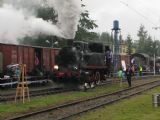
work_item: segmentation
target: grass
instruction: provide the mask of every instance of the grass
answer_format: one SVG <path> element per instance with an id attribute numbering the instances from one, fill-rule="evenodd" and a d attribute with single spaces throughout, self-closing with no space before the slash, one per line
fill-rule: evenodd
<path id="1" fill-rule="evenodd" d="M 153 93 L 157 93 L 160 91 L 160 87 L 157 88 L 143 94 L 139 95 L 138 96 L 127 99 L 109 106 L 106 106 L 103 108 L 98 109 L 88 113 L 84 115 L 74 119 L 75 120 L 160 120 L 160 107 L 157 108 L 153 107 L 152 102 L 152 95 Z"/>
<path id="2" fill-rule="evenodd" d="M 31 102 L 26 102 L 25 104 L 19 103 L 6 103 L 0 104 L 0 120 L 4 119 L 6 117 L 11 116 L 15 114 L 24 113 L 31 111 L 32 111 L 48 106 L 61 104 L 67 102 L 81 99 L 98 95 L 109 92 L 111 92 L 119 90 L 125 88 L 128 85 L 124 85 L 123 88 L 120 88 L 118 83 L 114 85 L 106 85 L 102 87 L 97 87 L 93 89 L 89 89 L 87 92 L 80 92 L 76 91 L 64 93 L 53 95 L 41 97 L 33 98 L 32 97 Z"/>

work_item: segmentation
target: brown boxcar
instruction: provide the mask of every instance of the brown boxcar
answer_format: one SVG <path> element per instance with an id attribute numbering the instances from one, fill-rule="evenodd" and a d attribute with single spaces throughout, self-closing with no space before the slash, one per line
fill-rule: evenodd
<path id="1" fill-rule="evenodd" d="M 3 55 L 3 70 L 6 70 L 6 66 L 10 64 L 17 64 L 18 53 L 17 50 L 17 46 L 14 45 L 0 44 L 0 51 Z"/>
<path id="2" fill-rule="evenodd" d="M 43 49 L 42 57 L 43 55 L 43 66 L 41 67 L 45 67 L 45 68 L 48 72 L 50 69 L 50 52 L 51 50 L 47 48 L 43 48 L 42 51 Z"/>
<path id="3" fill-rule="evenodd" d="M 31 72 L 32 68 L 33 70 L 34 64 L 34 48 L 26 46 L 15 45 L 7 44 L 0 44 L 0 51 L 3 55 L 3 69 L 6 70 L 6 66 L 10 64 L 26 64 L 27 66 L 27 72 Z"/>
<path id="4" fill-rule="evenodd" d="M 35 52 L 34 48 L 30 47 L 29 46 L 28 55 L 29 53 L 28 64 L 28 71 L 30 71 L 31 72 L 34 68 L 35 64 L 34 60 L 35 62 Z"/>
<path id="5" fill-rule="evenodd" d="M 23 63 L 23 46 L 18 46 L 18 63 L 21 64 Z"/>
<path id="6" fill-rule="evenodd" d="M 27 70 L 27 72 L 31 72 L 35 67 L 36 66 L 38 66 L 39 69 L 42 70 L 44 69 L 44 65 L 47 71 L 50 71 L 55 64 L 55 57 L 59 52 L 59 48 L 54 48 L 40 47 L 32 46 L 18 45 L 6 44 L 0 43 L 0 52 L 2 55 L 2 61 L 3 67 L 2 69 L 3 71 L 6 70 L 6 66 L 12 64 L 26 64 Z M 36 63 L 36 55 L 38 56 L 37 59 L 38 59 L 38 63 Z"/>
<path id="7" fill-rule="evenodd" d="M 28 52 L 29 54 L 28 50 L 29 52 L 28 47 L 23 47 L 23 64 L 26 64 L 26 68 L 29 73 L 29 68 L 28 70 L 29 66 L 28 68 L 29 64 L 29 56 Z"/>

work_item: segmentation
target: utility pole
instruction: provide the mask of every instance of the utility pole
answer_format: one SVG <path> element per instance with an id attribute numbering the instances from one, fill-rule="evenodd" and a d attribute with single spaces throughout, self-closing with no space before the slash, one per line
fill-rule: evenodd
<path id="1" fill-rule="evenodd" d="M 154 42 L 155 46 L 153 46 L 154 52 L 154 76 L 156 73 L 156 69 L 155 71 L 156 67 L 155 69 L 156 62 L 155 58 L 156 60 L 156 49 L 158 48 L 155 42 L 156 42 L 155 39 L 155 35 L 154 37 Z M 160 29 L 160 27 L 152 27 L 152 29 L 156 30 Z"/>
<path id="2" fill-rule="evenodd" d="M 157 47 L 153 46 L 154 52 L 154 77 L 155 75 L 155 63 L 156 55 L 155 57 L 156 48 Z M 155 41 L 155 35 L 154 37 L 154 42 L 153 42 L 156 46 Z"/>

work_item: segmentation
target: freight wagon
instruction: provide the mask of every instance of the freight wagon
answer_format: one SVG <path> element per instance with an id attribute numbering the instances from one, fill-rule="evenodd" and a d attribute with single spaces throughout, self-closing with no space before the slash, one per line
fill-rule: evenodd
<path id="1" fill-rule="evenodd" d="M 8 74 L 8 68 L 14 67 L 11 69 L 15 69 L 14 66 L 20 64 L 26 64 L 26 67 L 27 75 L 33 76 L 32 77 L 28 77 L 32 80 L 36 80 L 38 78 L 35 76 L 42 76 L 44 77 L 47 72 L 51 71 L 53 67 L 55 64 L 55 60 L 56 54 L 57 56 L 59 52 L 59 48 L 54 48 L 40 47 L 32 46 L 20 45 L 8 44 L 0 43 L 0 71 L 1 79 L 0 86 L 3 82 L 1 81 L 8 81 L 3 78 L 4 75 Z M 8 75 L 12 77 L 14 76 L 14 73 L 10 74 Z M 14 72 L 14 70 L 11 71 Z"/>

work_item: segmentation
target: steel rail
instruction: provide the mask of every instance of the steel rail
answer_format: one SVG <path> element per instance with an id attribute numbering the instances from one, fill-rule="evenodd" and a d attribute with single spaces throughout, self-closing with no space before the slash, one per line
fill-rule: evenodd
<path id="1" fill-rule="evenodd" d="M 147 90 L 151 89 L 155 87 L 160 86 L 160 81 L 152 81 L 154 82 L 150 82 L 136 86 L 122 90 L 115 92 L 107 94 L 105 94 L 95 97 L 90 98 L 85 100 L 81 100 L 70 103 L 69 103 L 54 107 L 50 107 L 45 109 L 34 112 L 29 113 L 18 116 L 11 118 L 5 120 L 21 120 L 19 119 L 27 120 L 31 118 L 37 118 L 39 115 L 43 117 L 41 117 L 40 118 L 44 120 L 46 119 L 49 120 L 48 118 L 42 118 L 48 116 L 55 120 L 61 120 L 72 117 L 73 116 L 90 110 L 106 105 L 132 96 L 143 92 Z"/>
<path id="2" fill-rule="evenodd" d="M 72 89 L 58 88 L 46 88 L 48 89 L 38 90 L 30 91 L 30 96 L 32 97 L 44 95 L 48 95 L 55 94 L 65 92 L 71 91 L 76 89 Z M 5 102 L 11 101 L 14 100 L 15 96 L 15 94 L 11 93 L 12 94 L 7 94 L 1 95 L 0 93 L 0 103 Z M 102 86 L 108 84 L 118 83 L 121 81 L 117 78 L 118 79 L 113 78 L 111 79 L 105 80 L 100 84 L 97 86 Z M 152 77 L 154 76 L 144 76 L 140 78 L 144 78 L 149 79 L 151 77 Z M 134 79 L 133 77 L 134 82 L 135 81 L 140 80 L 138 79 Z M 153 77 L 155 78 L 160 77 L 160 76 L 155 76 Z M 126 82 L 125 78 L 124 80 L 123 78 L 123 82 Z"/>
<path id="3" fill-rule="evenodd" d="M 39 90 L 31 91 L 30 94 L 31 97 L 39 96 L 44 95 L 48 95 L 60 93 L 66 92 L 74 90 L 75 89 L 71 89 L 59 88 L 47 88 L 49 89 Z M 4 95 L 0 95 L 0 104 L 2 102 L 6 102 L 11 101 L 15 99 L 15 94 L 8 94 Z"/>

